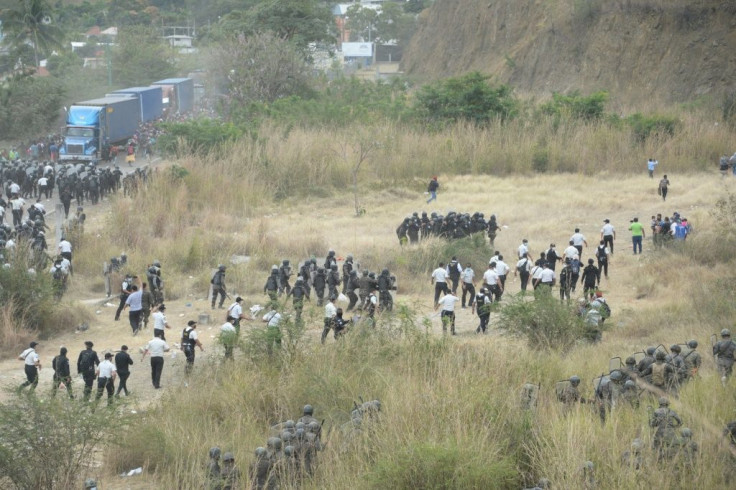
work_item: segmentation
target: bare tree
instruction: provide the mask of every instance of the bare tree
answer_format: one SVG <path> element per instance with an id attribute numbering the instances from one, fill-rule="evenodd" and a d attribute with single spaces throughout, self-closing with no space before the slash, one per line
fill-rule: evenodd
<path id="1" fill-rule="evenodd" d="M 340 144 L 340 149 L 335 151 L 345 162 L 351 164 L 351 173 L 354 201 L 355 212 L 356 216 L 361 216 L 365 213 L 365 209 L 360 206 L 358 187 L 358 178 L 362 164 L 368 159 L 373 151 L 379 148 L 380 144 L 375 141 L 366 141 L 363 140 L 355 142 L 344 142 Z"/>

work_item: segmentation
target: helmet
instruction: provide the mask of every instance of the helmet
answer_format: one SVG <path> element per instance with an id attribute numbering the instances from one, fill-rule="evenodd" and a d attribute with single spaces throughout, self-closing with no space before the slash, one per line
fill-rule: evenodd
<path id="1" fill-rule="evenodd" d="M 351 261 L 353 260 L 353 256 L 352 254 L 348 254 L 346 258 L 346 261 Z"/>
<path id="2" fill-rule="evenodd" d="M 161 268 L 161 264 L 159 260 L 154 260 L 152 264 L 153 266 Z"/>
<path id="3" fill-rule="evenodd" d="M 317 434 L 320 430 L 320 425 L 317 421 L 313 421 L 308 424 L 308 430 L 312 433 Z"/>
<path id="4" fill-rule="evenodd" d="M 656 347 L 648 347 L 646 350 L 646 354 L 650 356 L 654 355 L 654 354 L 656 351 Z"/>
<path id="5" fill-rule="evenodd" d="M 634 357 L 628 357 L 625 362 L 626 365 L 628 366 L 635 365 L 636 363 L 636 361 Z"/>
<path id="6" fill-rule="evenodd" d="M 267 455 L 267 451 L 266 449 L 262 447 L 258 447 L 255 451 L 255 456 L 258 458 L 262 458 L 266 456 Z"/>
<path id="7" fill-rule="evenodd" d="M 278 271 L 278 266 L 276 265 L 272 265 L 271 270 L 272 272 L 277 271 Z"/>
<path id="8" fill-rule="evenodd" d="M 636 387 L 636 383 L 633 380 L 629 379 L 624 383 L 625 388 L 630 388 L 628 389 L 634 388 Z"/>
<path id="9" fill-rule="evenodd" d="M 295 425 L 295 430 L 297 431 L 301 429 L 304 430 L 305 428 L 305 424 L 302 422 L 297 422 Z"/>
<path id="10" fill-rule="evenodd" d="M 619 381 L 622 379 L 622 375 L 621 371 L 617 370 L 614 370 L 614 371 L 610 373 L 610 379 L 614 381 Z"/>
<path id="11" fill-rule="evenodd" d="M 665 352 L 660 350 L 661 351 L 657 351 L 655 357 L 656 360 L 664 360 L 666 359 L 666 355 Z"/>
<path id="12" fill-rule="evenodd" d="M 283 259 L 282 261 L 282 265 L 284 266 L 288 266 L 290 262 L 290 260 L 288 259 Z"/>
<path id="13" fill-rule="evenodd" d="M 678 354 L 681 352 L 681 346 L 677 344 L 670 346 L 670 351 L 671 351 Z"/>
<path id="14" fill-rule="evenodd" d="M 317 270 L 318 275 L 319 274 L 323 274 L 325 273 L 325 269 L 323 267 L 319 267 Z"/>
<path id="15" fill-rule="evenodd" d="M 366 269 L 365 268 L 362 272 L 363 277 L 367 277 L 369 275 L 369 271 Z"/>
<path id="16" fill-rule="evenodd" d="M 221 272 L 225 272 L 226 270 L 226 266 L 224 265 L 220 265 L 219 264 L 218 269 Z"/>
<path id="17" fill-rule="evenodd" d="M 284 455 L 288 457 L 292 457 L 294 454 L 294 450 L 293 446 L 289 445 L 284 448 Z"/>
<path id="18" fill-rule="evenodd" d="M 84 488 L 85 490 L 90 489 L 95 489 L 97 488 L 97 484 L 95 480 L 90 478 L 89 478 L 85 480 L 84 484 Z"/>
<path id="19" fill-rule="evenodd" d="M 539 488 L 546 489 L 550 488 L 551 484 L 549 480 L 545 478 L 541 478 L 537 484 L 537 485 Z"/>
<path id="20" fill-rule="evenodd" d="M 331 257 L 335 255 L 335 251 L 333 249 L 329 249 L 328 252 L 328 256 Z"/>
<path id="21" fill-rule="evenodd" d="M 665 397 L 660 397 L 658 401 L 660 407 L 665 407 L 669 406 L 669 400 Z"/>
<path id="22" fill-rule="evenodd" d="M 687 344 L 690 349 L 696 349 L 698 346 L 698 342 L 695 340 L 691 340 L 687 342 Z"/>
<path id="23" fill-rule="evenodd" d="M 316 265 L 316 258 L 312 257 L 309 262 L 312 264 Z"/>
<path id="24" fill-rule="evenodd" d="M 296 282 L 300 282 L 303 281 L 303 277 L 299 276 L 298 278 L 297 276 Z"/>
<path id="25" fill-rule="evenodd" d="M 303 407 L 303 415 L 308 416 L 312 416 L 313 414 L 313 407 L 310 405 L 308 404 Z"/>
<path id="26" fill-rule="evenodd" d="M 293 438 L 292 433 L 287 430 L 283 430 L 281 434 L 281 438 L 284 443 L 289 443 L 292 439 Z"/>
<path id="27" fill-rule="evenodd" d="M 332 264 L 331 266 L 331 270 L 333 271 L 337 271 L 338 269 L 337 264 Z"/>
<path id="28" fill-rule="evenodd" d="M 219 447 L 213 447 L 209 450 L 209 454 L 210 458 L 215 459 L 219 459 L 220 457 L 221 451 Z"/>
<path id="29" fill-rule="evenodd" d="M 579 376 L 575 375 L 574 375 L 569 378 L 570 383 L 574 386 L 577 386 L 580 382 L 581 381 Z"/>
<path id="30" fill-rule="evenodd" d="M 690 438 L 692 437 L 692 433 L 691 429 L 687 428 L 683 428 L 682 430 L 681 428 L 681 435 L 686 438 Z"/>
<path id="31" fill-rule="evenodd" d="M 296 425 L 294 421 L 292 420 L 287 420 L 284 424 L 284 428 L 290 430 L 294 430 Z"/>
<path id="32" fill-rule="evenodd" d="M 298 428 L 295 433 L 294 436 L 296 440 L 303 440 L 305 436 L 305 429 L 303 428 Z"/>
<path id="33" fill-rule="evenodd" d="M 384 268 L 381 273 L 381 275 L 386 276 L 390 275 L 389 274 L 389 270 L 386 268 Z"/>
<path id="34" fill-rule="evenodd" d="M 724 337 L 730 337 L 731 335 L 730 330 L 728 329 L 723 329 L 721 332 L 721 336 Z"/>
<path id="35" fill-rule="evenodd" d="M 223 461 L 226 462 L 233 462 L 234 460 L 234 456 L 232 452 L 225 452 L 223 456 Z"/>
<path id="36" fill-rule="evenodd" d="M 267 441 L 267 447 L 269 450 L 273 450 L 278 451 L 281 449 L 282 445 L 282 440 L 278 437 L 270 437 Z"/>
<path id="37" fill-rule="evenodd" d="M 637 438 L 632 441 L 631 447 L 636 450 L 640 450 L 641 449 L 643 445 L 641 439 Z"/>

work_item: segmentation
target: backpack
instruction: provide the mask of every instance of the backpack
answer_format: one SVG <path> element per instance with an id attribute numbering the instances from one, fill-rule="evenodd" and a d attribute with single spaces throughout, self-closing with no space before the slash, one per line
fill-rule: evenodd
<path id="1" fill-rule="evenodd" d="M 63 277 L 63 272 L 61 268 L 59 267 L 55 267 L 52 276 L 54 280 L 61 280 Z"/>
<path id="2" fill-rule="evenodd" d="M 652 371 L 651 378 L 652 384 L 656 386 L 664 386 L 665 382 L 665 370 L 666 366 L 665 363 L 658 364 L 656 363 L 651 366 Z"/>
<path id="3" fill-rule="evenodd" d="M 599 245 L 596 250 L 596 257 L 597 257 L 599 261 L 604 262 L 607 260 L 607 254 L 605 253 L 605 249 L 606 249 L 605 245 L 601 246 Z"/>
<path id="4" fill-rule="evenodd" d="M 527 258 L 522 265 L 517 265 L 516 268 L 518 272 L 523 272 L 525 271 L 528 264 L 528 258 Z"/>
<path id="5" fill-rule="evenodd" d="M 89 350 L 86 350 L 82 352 L 79 364 L 80 372 L 83 373 L 89 372 L 94 370 L 94 364 L 93 360 L 94 352 Z"/>
<path id="6" fill-rule="evenodd" d="M 601 312 L 602 318 L 606 319 L 610 317 L 611 315 L 611 311 L 610 306 L 606 303 L 608 302 L 601 302 L 600 310 Z"/>
<path id="7" fill-rule="evenodd" d="M 573 260 L 570 267 L 572 267 L 571 268 L 573 275 L 578 275 L 580 272 L 580 262 L 577 260 Z"/>

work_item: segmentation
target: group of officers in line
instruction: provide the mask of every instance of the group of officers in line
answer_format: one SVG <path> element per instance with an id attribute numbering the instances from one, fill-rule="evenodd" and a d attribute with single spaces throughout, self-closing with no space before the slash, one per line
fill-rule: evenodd
<path id="1" fill-rule="evenodd" d="M 445 216 L 433 211 L 428 217 L 427 212 L 422 212 L 420 217 L 419 212 L 414 212 L 411 216 L 407 216 L 395 230 L 400 244 L 417 243 L 421 240 L 433 236 L 448 239 L 460 239 L 478 233 L 487 233 L 492 247 L 496 236 L 501 227 L 493 213 L 487 221 L 482 212 L 476 212 L 471 215 L 467 213 L 458 213 L 451 211 Z"/>
<path id="2" fill-rule="evenodd" d="M 290 419 L 270 428 L 271 435 L 266 442 L 266 447 L 257 447 L 248 472 L 250 487 L 256 490 L 278 488 L 282 485 L 298 485 L 303 479 L 312 475 L 318 462 L 317 455 L 327 447 L 321 438 L 324 421 L 320 422 L 314 416 L 314 408 L 310 405 L 304 405 L 301 417 L 296 421 Z M 226 452 L 222 458 L 224 464 L 220 465 L 220 447 L 214 447 L 209 450 L 209 461 L 206 472 L 208 488 L 226 490 L 241 488 L 244 483 L 232 452 Z M 351 420 L 342 427 L 345 436 L 349 440 L 360 435 L 370 420 L 378 416 L 382 406 L 378 399 L 359 404 L 355 403 L 351 415 Z"/>

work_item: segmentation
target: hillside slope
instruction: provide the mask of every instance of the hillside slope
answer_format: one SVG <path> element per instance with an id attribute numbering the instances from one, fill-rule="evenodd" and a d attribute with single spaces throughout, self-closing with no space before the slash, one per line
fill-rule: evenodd
<path id="1" fill-rule="evenodd" d="M 607 89 L 618 99 L 634 103 L 646 100 L 681 101 L 705 94 L 718 95 L 732 88 L 736 74 L 736 3 L 716 0 L 689 2 L 678 0 L 566 0 L 555 2 L 540 0 L 439 0 L 422 15 L 420 26 L 404 56 L 404 68 L 407 73 L 424 78 L 440 78 L 475 70 L 494 75 L 498 81 L 512 84 L 519 90 L 540 93 L 578 89 L 584 91 Z"/>

